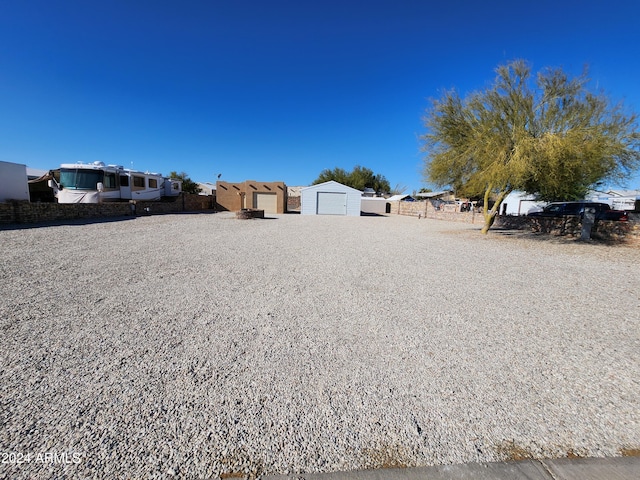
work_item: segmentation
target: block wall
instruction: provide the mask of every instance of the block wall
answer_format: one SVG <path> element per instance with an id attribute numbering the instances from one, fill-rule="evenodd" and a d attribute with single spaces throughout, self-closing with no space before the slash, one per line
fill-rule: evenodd
<path id="1" fill-rule="evenodd" d="M 580 219 L 576 217 L 552 218 L 547 218 L 520 216 L 502 216 L 498 215 L 494 224 L 494 228 L 501 228 L 527 230 L 559 236 L 580 237 L 582 226 Z M 414 202 L 390 202 L 390 214 L 416 216 L 420 215 L 425 218 L 460 222 L 481 225 L 485 222 L 482 212 L 458 212 L 442 210 L 435 210 L 430 201 L 418 201 Z M 629 244 L 640 246 L 640 214 L 630 214 L 630 222 L 602 221 L 597 221 L 592 230 L 592 238 L 605 241 L 616 242 L 624 241 Z"/>
<path id="2" fill-rule="evenodd" d="M 214 202 L 214 197 L 188 194 L 182 194 L 171 201 L 154 202 L 138 201 L 133 205 L 128 202 L 108 202 L 97 204 L 69 204 L 47 203 L 31 203 L 27 201 L 20 201 L 0 203 L 0 224 L 26 224 L 44 222 L 113 217 L 149 214 L 170 213 L 208 210 L 213 208 Z"/>

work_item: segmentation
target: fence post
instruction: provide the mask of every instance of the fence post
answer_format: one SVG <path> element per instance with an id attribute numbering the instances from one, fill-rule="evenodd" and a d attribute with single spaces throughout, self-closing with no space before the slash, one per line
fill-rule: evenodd
<path id="1" fill-rule="evenodd" d="M 595 209 L 591 208 L 586 208 L 583 214 L 581 235 L 579 240 L 584 241 L 591 239 L 591 234 L 592 228 L 595 222 Z"/>

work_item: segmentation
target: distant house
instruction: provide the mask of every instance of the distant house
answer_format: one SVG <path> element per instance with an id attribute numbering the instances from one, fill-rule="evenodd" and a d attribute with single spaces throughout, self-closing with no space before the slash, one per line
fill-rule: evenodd
<path id="1" fill-rule="evenodd" d="M 361 206 L 362 192 L 350 187 L 334 181 L 330 181 L 307 187 L 301 189 L 301 214 L 306 215 L 333 215 L 360 216 L 361 212 Z"/>
<path id="2" fill-rule="evenodd" d="M 212 182 L 198 182 L 197 184 L 200 189 L 199 195 L 215 195 L 216 193 L 216 184 Z"/>
<path id="3" fill-rule="evenodd" d="M 606 192 L 602 192 L 592 191 L 587 197 L 587 199 L 592 201 L 608 203 L 613 209 L 631 212 L 640 212 L 640 190 L 610 190 Z"/>
<path id="4" fill-rule="evenodd" d="M 386 199 L 388 201 L 386 202 L 405 201 L 412 202 L 416 200 L 410 195 L 406 194 L 400 194 L 398 195 L 394 195 Z"/>
<path id="5" fill-rule="evenodd" d="M 436 192 L 426 192 L 416 193 L 415 197 L 420 200 L 426 200 L 430 202 L 433 207 L 437 210 L 459 211 L 459 207 L 455 202 L 455 196 L 452 191 L 440 191 Z"/>
<path id="6" fill-rule="evenodd" d="M 287 205 L 287 186 L 282 182 L 260 182 L 252 180 L 248 180 L 241 183 L 233 183 L 221 181 L 216 181 L 216 203 L 221 210 L 238 211 L 242 209 L 255 209 L 264 210 L 265 213 L 278 214 L 286 213 Z"/>
<path id="7" fill-rule="evenodd" d="M 415 193 L 415 197 L 422 199 L 435 200 L 450 201 L 454 201 L 455 197 L 452 191 L 440 191 L 436 192 L 431 192 Z"/>

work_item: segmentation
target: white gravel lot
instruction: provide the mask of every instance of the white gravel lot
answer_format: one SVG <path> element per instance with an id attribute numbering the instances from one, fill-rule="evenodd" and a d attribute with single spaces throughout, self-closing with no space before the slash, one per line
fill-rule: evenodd
<path id="1" fill-rule="evenodd" d="M 408 217 L 308 217 L 287 214 L 274 219 L 241 221 L 228 214 L 150 216 L 113 222 L 0 230 L 0 304 L 0 478 L 207 478 L 329 471 L 566 456 L 614 456 L 640 447 L 640 249 L 522 238 L 497 232 L 481 237 L 477 227 Z"/>

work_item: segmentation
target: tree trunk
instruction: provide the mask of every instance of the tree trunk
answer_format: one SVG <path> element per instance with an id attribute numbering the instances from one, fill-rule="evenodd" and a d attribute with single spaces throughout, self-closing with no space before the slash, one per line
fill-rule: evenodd
<path id="1" fill-rule="evenodd" d="M 484 216 L 484 225 L 482 229 L 481 228 L 481 233 L 486 235 L 491 227 L 495 221 L 495 213 L 492 208 L 491 212 L 487 212 L 485 209 Z"/>
<path id="2" fill-rule="evenodd" d="M 509 194 L 511 190 L 503 190 L 499 192 L 496 201 L 491 209 L 488 208 L 489 198 L 492 191 L 492 185 L 488 185 L 484 195 L 483 216 L 484 214 L 484 225 L 482 229 L 481 228 L 481 233 L 486 235 L 491 227 L 494 223 L 500 207 L 505 197 Z"/>

